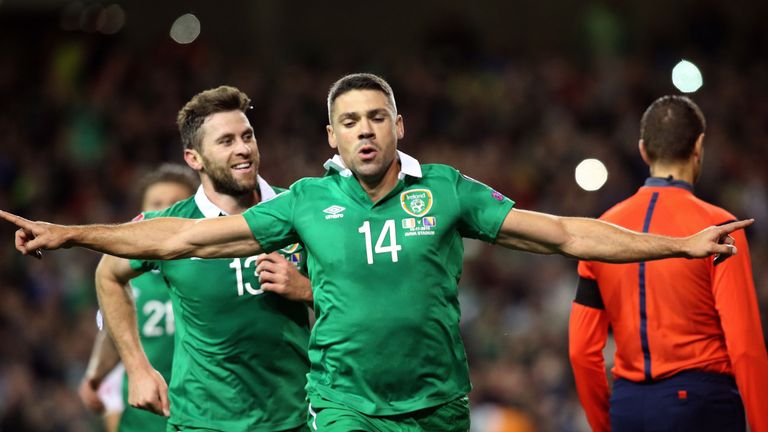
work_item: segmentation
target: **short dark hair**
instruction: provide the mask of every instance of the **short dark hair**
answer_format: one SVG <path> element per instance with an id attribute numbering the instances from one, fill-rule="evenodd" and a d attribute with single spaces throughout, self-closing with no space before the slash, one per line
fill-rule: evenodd
<path id="1" fill-rule="evenodd" d="M 142 201 L 147 190 L 152 186 L 159 183 L 175 183 L 187 187 L 193 194 L 198 186 L 199 182 L 193 171 L 186 167 L 179 164 L 171 163 L 164 163 L 154 170 L 149 172 L 140 178 L 137 191 L 139 200 Z"/>
<path id="2" fill-rule="evenodd" d="M 640 133 L 640 137 L 644 143 L 647 154 L 651 161 L 667 161 L 672 162 L 686 159 L 693 153 L 697 139 L 705 131 L 706 125 L 704 115 L 698 106 L 689 98 L 685 96 L 667 95 L 658 99 L 651 104 L 642 116 Z"/>
<path id="3" fill-rule="evenodd" d="M 340 96 L 352 90 L 374 90 L 379 91 L 386 95 L 396 115 L 397 109 L 393 91 L 390 85 L 382 78 L 376 75 L 368 73 L 357 73 L 344 76 L 335 82 L 330 88 L 327 99 L 327 105 L 329 121 L 332 125 L 332 106 L 335 100 Z"/>
<path id="4" fill-rule="evenodd" d="M 202 141 L 200 134 L 200 129 L 206 117 L 214 113 L 238 110 L 244 113 L 250 108 L 250 98 L 237 88 L 229 86 L 222 86 L 212 89 L 206 90 L 196 95 L 182 107 L 177 116 L 177 124 L 184 149 L 193 149 L 199 151 Z"/>

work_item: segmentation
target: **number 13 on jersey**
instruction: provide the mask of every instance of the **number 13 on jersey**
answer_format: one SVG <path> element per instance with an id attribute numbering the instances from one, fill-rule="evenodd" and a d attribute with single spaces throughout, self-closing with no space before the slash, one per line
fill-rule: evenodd
<path id="1" fill-rule="evenodd" d="M 358 232 L 364 235 L 366 250 L 367 263 L 370 265 L 374 263 L 374 253 L 379 254 L 390 253 L 392 262 L 398 262 L 398 252 L 402 249 L 401 245 L 397 244 L 396 227 L 394 219 L 390 219 L 385 222 L 374 247 L 372 245 L 371 226 L 370 221 L 366 221 L 358 228 Z M 384 245 L 384 241 L 388 241 L 389 245 Z"/>

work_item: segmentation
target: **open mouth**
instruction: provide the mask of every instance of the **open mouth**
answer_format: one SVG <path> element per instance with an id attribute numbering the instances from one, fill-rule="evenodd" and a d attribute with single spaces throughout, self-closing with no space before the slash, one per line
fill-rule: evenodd
<path id="1" fill-rule="evenodd" d="M 362 160 L 367 161 L 372 160 L 376 156 L 378 152 L 377 148 L 371 145 L 363 145 L 358 151 L 359 156 Z"/>
<path id="2" fill-rule="evenodd" d="M 236 164 L 231 166 L 232 169 L 236 171 L 247 171 L 252 167 L 253 163 L 249 161 L 250 162 L 244 162 Z"/>

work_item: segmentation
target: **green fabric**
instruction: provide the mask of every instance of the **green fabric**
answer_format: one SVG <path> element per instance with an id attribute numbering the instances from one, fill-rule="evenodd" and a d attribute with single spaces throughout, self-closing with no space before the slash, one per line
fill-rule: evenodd
<path id="1" fill-rule="evenodd" d="M 169 424 L 165 430 L 167 432 L 223 432 L 216 429 L 201 428 L 189 427 L 180 427 Z M 310 432 L 306 424 L 302 424 L 304 425 L 298 427 L 277 431 L 274 432 Z M 146 430 L 145 432 L 150 432 L 150 430 Z"/>
<path id="2" fill-rule="evenodd" d="M 314 292 L 316 321 L 310 340 L 311 369 L 307 388 L 311 403 L 322 398 L 345 405 L 366 414 L 375 416 L 402 414 L 445 403 L 467 394 L 471 389 L 465 352 L 459 329 L 460 314 L 457 287 L 462 268 L 463 236 L 494 242 L 502 222 L 514 203 L 487 186 L 463 176 L 453 168 L 443 165 L 423 165 L 421 177 L 405 176 L 389 194 L 373 204 L 355 178 L 333 170 L 326 177 L 299 180 L 286 192 L 243 213 L 254 235 L 267 252 L 301 240 L 308 252 L 308 269 Z"/>
<path id="3" fill-rule="evenodd" d="M 152 366 L 162 375 L 166 382 L 170 382 L 171 376 L 175 329 L 168 285 L 160 274 L 156 271 L 143 274 L 130 281 L 137 312 L 137 321 L 141 343 Z M 123 380 L 123 392 L 124 410 L 121 416 L 118 431 L 123 432 L 136 432 L 161 431 L 165 429 L 167 418 L 147 411 L 131 407 L 128 403 L 128 378 L 126 374 Z"/>
<path id="4" fill-rule="evenodd" d="M 338 404 L 325 400 L 319 400 L 320 407 L 311 406 L 307 424 L 310 431 L 335 432 L 363 431 L 370 432 L 421 432 L 425 431 L 454 432 L 467 432 L 470 427 L 470 413 L 468 397 L 464 396 L 444 404 L 401 415 L 372 417 Z"/>
<path id="5" fill-rule="evenodd" d="M 261 292 L 255 270 L 255 257 L 229 259 L 184 259 L 165 261 L 131 261 L 132 268 L 140 270 L 158 269 L 170 285 L 176 324 L 176 348 L 169 392 L 171 411 L 169 427 L 206 429 L 225 431 L 275 431 L 293 428 L 304 424 L 306 416 L 306 395 L 304 390 L 308 368 L 307 347 L 309 331 L 307 306 L 302 303 L 289 301 L 279 295 Z M 145 218 L 168 216 L 196 219 L 204 217 L 192 196 L 161 212 L 146 213 Z M 282 253 L 299 266 L 305 255 L 299 245 L 292 245 Z"/>

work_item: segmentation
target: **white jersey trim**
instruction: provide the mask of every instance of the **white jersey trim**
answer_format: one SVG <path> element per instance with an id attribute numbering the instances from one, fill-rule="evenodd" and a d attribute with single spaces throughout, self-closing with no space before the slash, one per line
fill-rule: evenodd
<path id="1" fill-rule="evenodd" d="M 206 218 L 210 218 L 217 217 L 221 215 L 228 215 L 228 213 L 217 207 L 207 196 L 202 185 L 200 185 L 195 195 L 194 199 L 197 206 Z M 273 188 L 260 176 L 257 176 L 258 184 L 261 196 L 261 202 L 267 201 L 273 198 L 277 195 Z"/>
<path id="2" fill-rule="evenodd" d="M 318 430 L 317 425 L 317 415 L 315 411 L 313 409 L 310 402 L 310 404 L 308 404 L 308 410 L 313 419 L 312 426 L 314 430 Z"/>
<path id="3" fill-rule="evenodd" d="M 420 164 L 418 160 L 409 155 L 399 151 L 397 151 L 401 165 L 401 170 L 398 175 L 398 179 L 402 180 L 407 176 L 422 178 L 422 172 Z M 323 166 L 326 170 L 333 170 L 338 171 L 341 176 L 346 177 L 352 176 L 351 170 L 347 168 L 341 157 L 337 154 L 325 162 Z"/>

